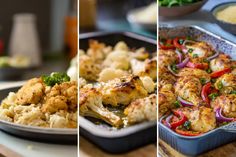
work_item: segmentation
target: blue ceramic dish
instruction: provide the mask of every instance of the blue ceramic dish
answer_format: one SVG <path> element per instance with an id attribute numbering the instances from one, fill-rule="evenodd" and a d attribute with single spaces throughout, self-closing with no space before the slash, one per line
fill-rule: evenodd
<path id="1" fill-rule="evenodd" d="M 183 136 L 176 133 L 161 123 L 159 123 L 159 137 L 173 147 L 173 148 L 182 153 L 189 156 L 195 156 L 220 146 L 231 142 L 236 140 L 236 123 L 231 123 L 227 125 L 217 128 L 211 131 L 199 136 L 191 137 Z M 159 28 L 159 36 L 165 38 L 170 38 L 182 36 L 189 36 L 194 39 L 201 41 L 205 41 L 210 44 L 214 47 L 223 52 L 231 56 L 235 61 L 236 57 L 236 44 L 228 41 L 223 38 L 196 26 L 190 26 L 188 27 L 179 27 L 171 28 L 163 27 Z"/>

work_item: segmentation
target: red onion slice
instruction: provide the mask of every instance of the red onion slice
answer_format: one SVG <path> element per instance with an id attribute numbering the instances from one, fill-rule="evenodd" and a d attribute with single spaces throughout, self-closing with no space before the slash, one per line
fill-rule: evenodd
<path id="1" fill-rule="evenodd" d="M 177 53 L 179 61 L 180 64 L 182 61 L 183 56 L 182 55 L 180 51 L 176 49 L 175 52 Z"/>
<path id="2" fill-rule="evenodd" d="M 177 74 L 172 70 L 170 65 L 168 65 L 168 69 L 174 76 L 178 76 L 178 74 Z"/>
<path id="3" fill-rule="evenodd" d="M 178 96 L 177 100 L 183 105 L 181 106 L 188 107 L 194 106 L 193 103 L 187 101 L 183 99 L 179 96 Z"/>
<path id="4" fill-rule="evenodd" d="M 168 128 L 172 128 L 171 127 L 170 121 L 173 115 L 171 113 L 165 120 L 166 121 L 166 125 Z"/>
<path id="5" fill-rule="evenodd" d="M 216 111 L 215 116 L 216 114 L 216 118 L 218 122 L 230 122 L 234 120 L 234 118 L 228 118 L 222 115 L 222 108 L 218 108 Z"/>
<path id="6" fill-rule="evenodd" d="M 183 44 L 182 45 L 186 46 L 187 43 L 195 44 L 196 42 L 197 41 L 189 40 L 184 40 Z"/>
<path id="7" fill-rule="evenodd" d="M 215 54 L 207 58 L 208 62 L 209 61 L 217 57 L 219 57 L 217 56 L 221 53 L 218 51 L 216 51 Z"/>
<path id="8" fill-rule="evenodd" d="M 188 57 L 184 59 L 183 62 L 180 63 L 175 66 L 180 69 L 180 68 L 184 68 L 187 64 L 188 63 L 190 58 Z"/>

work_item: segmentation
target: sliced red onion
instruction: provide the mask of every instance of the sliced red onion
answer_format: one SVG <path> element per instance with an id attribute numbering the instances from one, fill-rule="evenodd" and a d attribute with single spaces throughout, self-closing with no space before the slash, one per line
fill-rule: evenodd
<path id="1" fill-rule="evenodd" d="M 207 58 L 208 62 L 209 61 L 217 57 L 219 57 L 217 56 L 221 53 L 218 51 L 216 51 L 215 54 Z"/>
<path id="2" fill-rule="evenodd" d="M 174 76 L 178 76 L 178 74 L 177 74 L 172 70 L 170 65 L 168 65 L 168 69 Z"/>
<path id="3" fill-rule="evenodd" d="M 228 118 L 222 115 L 222 108 L 218 108 L 216 111 L 215 116 L 216 114 L 216 118 L 218 122 L 230 122 L 234 120 L 234 118 Z"/>
<path id="4" fill-rule="evenodd" d="M 177 100 L 183 105 L 181 106 L 188 107 L 194 106 L 193 103 L 187 101 L 183 99 L 179 96 L 178 96 Z"/>
<path id="5" fill-rule="evenodd" d="M 183 44 L 184 46 L 188 43 L 195 44 L 193 43 L 197 43 L 195 41 L 191 40 L 184 40 Z"/>
<path id="6" fill-rule="evenodd" d="M 182 61 L 183 56 L 182 55 L 180 51 L 176 49 L 175 51 L 177 54 L 179 59 L 179 63 L 183 62 Z"/>
<path id="7" fill-rule="evenodd" d="M 170 121 L 173 115 L 171 113 L 165 120 L 166 121 L 166 125 L 168 128 L 172 128 L 171 127 Z"/>
<path id="8" fill-rule="evenodd" d="M 184 68 L 189 61 L 189 57 L 187 57 L 183 60 L 184 61 L 176 65 L 176 67 L 180 69 L 180 68 Z"/>

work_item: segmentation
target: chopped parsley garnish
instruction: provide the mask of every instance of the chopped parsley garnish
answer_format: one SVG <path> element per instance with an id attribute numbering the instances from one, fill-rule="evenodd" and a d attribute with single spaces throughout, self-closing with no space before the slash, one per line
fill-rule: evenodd
<path id="1" fill-rule="evenodd" d="M 236 94 L 236 90 L 234 90 L 229 93 L 231 94 Z"/>
<path id="2" fill-rule="evenodd" d="M 173 72 L 177 73 L 178 71 L 178 67 L 174 64 L 170 66 L 173 71 Z"/>
<path id="3" fill-rule="evenodd" d="M 179 101 L 175 101 L 174 104 L 175 107 L 178 108 L 182 106 L 180 102 Z"/>
<path id="4" fill-rule="evenodd" d="M 217 93 L 212 93 L 207 96 L 212 100 L 213 100 L 218 96 L 220 95 Z"/>
<path id="5" fill-rule="evenodd" d="M 192 54 L 194 55 L 191 57 L 196 58 L 198 57 L 198 54 Z"/>
<path id="6" fill-rule="evenodd" d="M 179 39 L 179 44 L 181 44 L 182 45 L 184 41 L 183 39 Z"/>
<path id="7" fill-rule="evenodd" d="M 206 79 L 204 78 L 200 78 L 200 81 L 202 85 L 206 83 Z"/>
<path id="8" fill-rule="evenodd" d="M 183 127 L 187 130 L 189 130 L 191 126 L 191 122 L 190 121 L 186 121 L 183 126 L 185 126 Z"/>
<path id="9" fill-rule="evenodd" d="M 213 71 L 211 69 L 207 69 L 207 73 L 211 73 Z"/>
<path id="10" fill-rule="evenodd" d="M 217 85 L 218 89 L 222 89 L 223 87 L 222 81 L 221 83 L 220 81 Z"/>
<path id="11" fill-rule="evenodd" d="M 188 48 L 188 53 L 192 53 L 193 51 L 193 49 L 191 47 L 189 50 Z"/>
<path id="12" fill-rule="evenodd" d="M 70 77 L 65 73 L 53 72 L 55 73 L 51 73 L 51 75 L 43 75 L 42 78 L 44 83 L 48 86 L 54 86 L 55 84 L 59 84 L 61 83 L 70 81 Z"/>

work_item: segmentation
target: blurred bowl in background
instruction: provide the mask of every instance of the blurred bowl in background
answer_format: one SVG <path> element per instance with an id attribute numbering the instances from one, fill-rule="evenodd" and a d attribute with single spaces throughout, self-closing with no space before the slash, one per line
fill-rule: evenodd
<path id="1" fill-rule="evenodd" d="M 165 7 L 159 6 L 159 16 L 168 17 L 174 17 L 183 16 L 194 12 L 200 9 L 208 0 L 203 0 L 195 3 L 179 6 Z"/>
<path id="2" fill-rule="evenodd" d="M 1 67 L 0 70 L 0 81 L 12 81 L 21 80 L 23 75 L 25 75 L 27 73 L 31 70 L 32 70 L 32 68 L 26 67 L 19 68 L 13 67 Z"/>
<path id="3" fill-rule="evenodd" d="M 218 12 L 223 10 L 227 8 L 228 7 L 232 6 L 236 6 L 236 2 L 225 2 L 227 3 L 222 3 L 218 5 L 215 6 L 211 11 L 211 12 L 215 19 L 217 24 L 223 29 L 228 32 L 233 34 L 236 35 L 236 24 L 228 22 L 218 19 L 216 15 Z"/>

